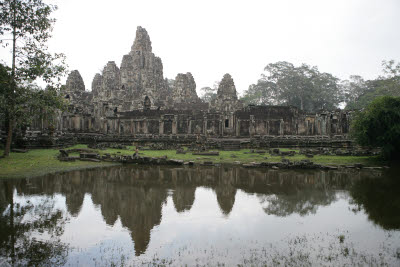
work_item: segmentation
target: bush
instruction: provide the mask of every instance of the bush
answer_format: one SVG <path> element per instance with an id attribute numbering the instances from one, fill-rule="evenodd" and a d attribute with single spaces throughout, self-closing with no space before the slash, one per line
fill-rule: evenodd
<path id="1" fill-rule="evenodd" d="M 357 113 L 352 123 L 352 130 L 351 132 L 357 143 L 363 146 L 381 147 L 383 156 L 387 159 L 396 159 L 400 158 L 400 97 L 395 97 L 386 96 L 377 98 L 367 106 L 367 108 Z"/>

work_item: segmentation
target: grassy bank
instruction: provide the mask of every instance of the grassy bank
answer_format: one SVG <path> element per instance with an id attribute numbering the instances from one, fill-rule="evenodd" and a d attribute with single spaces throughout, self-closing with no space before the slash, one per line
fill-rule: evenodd
<path id="1" fill-rule="evenodd" d="M 233 163 L 237 161 L 242 163 L 259 162 L 280 162 L 284 157 L 291 161 L 300 161 L 304 159 L 308 159 L 314 163 L 328 165 L 348 165 L 356 163 L 359 163 L 370 166 L 378 166 L 383 164 L 378 157 L 367 157 L 345 156 L 333 156 L 317 155 L 312 158 L 308 158 L 304 155 L 297 154 L 294 156 L 285 156 L 287 157 L 277 156 L 273 156 L 267 153 L 262 155 L 255 153 L 250 153 L 249 149 L 238 151 L 219 151 L 219 156 L 206 156 L 192 155 L 191 153 L 183 154 L 176 154 L 176 150 L 156 151 L 143 151 L 139 153 L 142 155 L 152 157 L 157 157 L 166 155 L 168 158 L 181 159 L 187 161 L 203 162 L 204 161 L 212 161 L 216 163 Z"/>
<path id="2" fill-rule="evenodd" d="M 81 169 L 92 168 L 115 165 L 117 163 L 101 162 L 100 163 L 94 162 L 79 161 L 71 162 L 61 162 L 56 158 L 59 153 L 57 149 L 38 149 L 32 150 L 26 153 L 10 153 L 10 156 L 6 158 L 0 158 L 0 178 L 14 178 L 33 177 L 51 173 Z M 0 151 L 0 155 L 2 155 L 4 151 Z"/>
<path id="3" fill-rule="evenodd" d="M 9 158 L 0 158 L 0 178 L 9 178 L 32 177 L 56 172 L 115 165 L 117 163 L 101 162 L 100 163 L 94 162 L 81 161 L 69 162 L 62 162 L 57 159 L 58 149 L 39 149 L 32 150 L 27 153 L 11 153 Z M 283 156 L 273 156 L 267 153 L 262 155 L 255 153 L 250 153 L 250 149 L 244 149 L 240 151 L 220 151 L 219 156 L 208 156 L 192 155 L 192 153 L 180 154 L 176 154 L 176 150 L 147 150 L 139 151 L 141 156 L 156 157 L 166 156 L 170 159 L 178 159 L 186 161 L 193 161 L 197 163 L 201 163 L 205 161 L 211 161 L 215 163 L 234 163 L 238 161 L 241 163 L 260 162 L 280 162 Z M 360 163 L 366 166 L 379 166 L 385 164 L 376 156 L 372 157 L 342 156 L 333 156 L 317 155 L 312 158 L 308 158 L 303 155 L 297 154 L 294 156 L 285 156 L 291 161 L 299 161 L 304 159 L 308 159 L 318 164 L 329 165 L 351 165 L 356 163 Z M 126 155 L 131 155 L 135 152 L 132 146 L 125 149 L 117 149 L 93 150 L 99 154 Z M 87 148 L 87 145 L 78 145 L 65 149 L 78 148 Z M 290 150 L 280 148 L 281 151 Z"/>
<path id="4" fill-rule="evenodd" d="M 187 161 L 193 161 L 197 163 L 201 163 L 204 161 L 212 161 L 216 163 L 233 163 L 237 161 L 242 163 L 259 162 L 280 162 L 283 157 L 281 156 L 273 156 L 268 153 L 262 154 L 250 153 L 250 149 L 243 149 L 239 151 L 219 151 L 219 156 L 210 156 L 194 155 L 190 152 L 183 154 L 177 154 L 175 150 L 145 150 L 139 151 L 140 156 L 157 157 L 166 156 L 171 159 L 177 159 Z M 307 159 L 317 164 L 330 165 L 351 165 L 356 163 L 360 163 L 366 166 L 380 166 L 386 164 L 379 156 L 340 156 L 320 155 L 316 155 L 312 158 L 308 158 L 304 155 L 298 154 L 299 150 L 294 149 L 280 148 L 280 151 L 288 151 L 292 150 L 296 151 L 296 156 L 284 156 L 291 161 L 299 161 Z M 127 150 L 115 149 L 98 150 L 98 152 L 101 154 L 130 155 L 134 154 L 134 147 L 130 146 Z M 78 145 L 77 148 L 83 148 L 86 146 Z"/>

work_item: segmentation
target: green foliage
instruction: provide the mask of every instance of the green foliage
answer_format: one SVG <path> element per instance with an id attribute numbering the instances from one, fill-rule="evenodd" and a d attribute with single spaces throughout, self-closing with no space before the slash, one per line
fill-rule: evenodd
<path id="1" fill-rule="evenodd" d="M 394 59 L 389 61 L 383 61 L 382 63 L 384 76 L 381 76 L 374 80 L 370 80 L 366 81 L 359 76 L 351 76 L 349 81 L 343 81 L 342 85 L 346 100 L 345 99 L 346 104 L 347 102 L 346 109 L 360 109 L 366 107 L 370 103 L 376 98 L 380 96 L 393 96 L 400 97 L 400 63 L 395 64 Z"/>
<path id="2" fill-rule="evenodd" d="M 32 150 L 26 153 L 10 153 L 10 156 L 6 158 L 0 158 L 0 178 L 13 178 L 32 177 L 64 171 L 70 171 L 79 169 L 83 169 L 116 165 L 118 163 L 104 162 L 91 162 L 85 161 L 63 162 L 58 160 L 56 156 L 60 153 L 58 149 L 39 149 L 35 150 Z M 78 148 L 88 147 L 86 146 L 79 146 Z"/>
<path id="3" fill-rule="evenodd" d="M 0 13 L 0 34 L 2 38 L 0 42 L 4 50 L 11 46 L 10 56 L 11 60 L 11 66 L 1 66 L 1 73 L 2 88 L 0 92 L 0 101 L 6 124 L 9 125 L 6 146 L 4 156 L 9 154 L 13 129 L 17 124 L 28 120 L 29 115 L 33 114 L 32 110 L 43 104 L 39 109 L 44 110 L 49 114 L 53 109 L 49 108 L 53 103 L 57 109 L 61 100 L 55 98 L 56 93 L 59 89 L 61 76 L 65 74 L 66 69 L 63 54 L 53 54 L 48 51 L 47 42 L 51 36 L 52 27 L 56 19 L 50 17 L 51 13 L 56 10 L 56 6 L 47 4 L 40 0 L 5 0 L 1 2 Z M 46 92 L 40 92 L 34 82 L 38 77 L 50 87 Z"/>
<path id="4" fill-rule="evenodd" d="M 61 210 L 55 207 L 56 203 L 54 199 L 41 199 L 33 203 L 29 201 L 25 203 L 14 203 L 14 187 L 9 181 L 5 181 L 0 184 L 6 190 L 2 190 L 5 195 L 0 202 L 0 253 L 3 257 L 2 262 L 3 266 L 60 266 L 65 264 L 69 249 L 68 245 L 62 243 L 60 238 L 64 231 L 66 223 L 68 219 Z M 49 236 L 45 240 L 34 238 L 35 233 L 41 233 Z"/>
<path id="5" fill-rule="evenodd" d="M 10 114 L 11 112 L 16 127 L 22 127 L 30 125 L 34 118 L 41 119 L 45 116 L 50 122 L 57 110 L 64 110 L 66 104 L 62 96 L 58 94 L 58 90 L 56 88 L 49 86 L 44 90 L 43 90 L 34 84 L 28 84 L 21 86 L 16 86 L 17 90 L 15 92 L 10 85 L 10 75 L 7 67 L 0 64 L 0 114 Z M 9 106 L 11 102 L 13 106 Z"/>
<path id="6" fill-rule="evenodd" d="M 393 97 L 385 96 L 383 97 L 378 97 L 369 104 L 366 109 L 357 113 L 352 123 L 352 135 L 359 144 L 365 146 L 369 146 L 382 147 L 383 157 L 390 159 L 400 158 L 400 97 Z"/>
<path id="7" fill-rule="evenodd" d="M 204 87 L 200 89 L 202 93 L 201 99 L 205 102 L 210 103 L 214 100 L 215 100 L 217 96 L 218 86 L 219 88 L 219 83 L 220 82 L 216 81 L 211 89 L 211 87 Z"/>
<path id="8" fill-rule="evenodd" d="M 201 97 L 202 100 L 208 103 L 212 102 L 216 97 L 217 96 L 216 92 L 218 91 L 214 88 L 206 87 L 202 87 L 201 90 L 203 94 Z"/>
<path id="9" fill-rule="evenodd" d="M 63 63 L 64 58 L 64 54 L 52 54 L 47 51 L 47 42 L 51 36 L 51 33 L 55 19 L 50 17 L 51 13 L 57 9 L 56 6 L 47 4 L 40 0 L 3 0 L 0 11 L 0 35 L 7 38 L 1 39 L 0 43 L 5 47 L 12 46 L 14 51 L 10 51 L 13 63 L 12 70 L 13 79 L 17 83 L 36 80 L 40 76 L 46 83 L 54 83 L 53 78 L 61 75 L 65 73 L 65 67 Z"/>
<path id="10" fill-rule="evenodd" d="M 261 105 L 291 105 L 296 106 L 302 110 L 307 110 L 311 111 L 321 109 L 333 109 L 337 107 L 341 101 L 341 97 L 338 83 L 339 79 L 328 73 L 320 73 L 317 67 L 304 64 L 296 68 L 292 63 L 283 61 L 269 64 L 265 68 L 266 73 L 262 74 L 262 78 L 255 84 L 251 85 L 244 95 L 242 99 L 245 103 Z"/>
<path id="11" fill-rule="evenodd" d="M 0 178 L 9 178 L 32 177 L 56 172 L 99 167 L 110 166 L 118 164 L 110 162 L 90 162 L 86 161 L 62 162 L 56 158 L 59 153 L 58 149 L 37 149 L 32 150 L 27 153 L 11 153 L 9 158 L 0 158 Z M 175 150 L 147 150 L 139 151 L 140 155 L 151 157 L 161 157 L 166 156 L 170 159 L 177 159 L 187 161 L 193 161 L 197 163 L 201 163 L 205 161 L 212 161 L 216 163 L 233 163 L 237 161 L 242 163 L 259 162 L 281 162 L 282 156 L 273 156 L 269 154 L 262 155 L 254 153 L 249 153 L 250 149 L 243 149 L 239 151 L 220 151 L 220 156 L 210 156 L 192 155 L 192 153 L 181 154 L 177 154 Z M 312 161 L 317 164 L 330 165 L 350 165 L 356 163 L 361 163 L 367 166 L 378 166 L 384 164 L 377 157 L 357 156 L 339 156 L 315 155 Z M 128 149 L 115 149 L 109 148 L 105 150 L 92 150 L 102 155 L 106 154 L 117 155 L 133 155 L 135 151 L 134 147 L 128 147 Z M 298 161 L 308 159 L 305 155 L 296 154 L 295 156 L 286 157 L 292 161 Z M 75 145 L 66 149 L 87 148 L 87 145 Z M 290 149 L 280 148 L 281 151 L 294 150 Z M 79 154 L 70 154 L 77 156 Z"/>
<path id="12" fill-rule="evenodd" d="M 380 179 L 372 178 L 360 179 L 355 182 L 354 186 L 352 186 L 350 191 L 353 202 L 356 206 L 352 211 L 357 212 L 364 209 L 370 220 L 376 224 L 387 230 L 400 229 L 400 189 L 399 168 L 394 167 L 389 170 Z"/>

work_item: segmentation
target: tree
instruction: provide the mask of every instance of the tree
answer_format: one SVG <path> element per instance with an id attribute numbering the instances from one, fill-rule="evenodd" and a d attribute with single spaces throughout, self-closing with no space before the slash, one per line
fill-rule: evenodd
<path id="1" fill-rule="evenodd" d="M 41 0 L 3 0 L 0 9 L 0 35 L 5 38 L 0 41 L 4 49 L 11 45 L 11 66 L 7 68 L 9 81 L 2 89 L 2 99 L 6 106 L 3 106 L 7 128 L 7 138 L 4 153 L 4 157 L 9 155 L 13 132 L 20 115 L 28 115 L 28 112 L 20 112 L 26 108 L 26 102 L 29 96 L 27 92 L 33 81 L 39 78 L 54 88 L 58 88 L 61 76 L 65 73 L 64 55 L 60 54 L 52 54 L 48 52 L 47 42 L 51 36 L 52 27 L 55 21 L 50 15 L 57 7 L 52 5 L 48 5 Z"/>
<path id="2" fill-rule="evenodd" d="M 380 226 L 386 230 L 400 230 L 400 180 L 398 176 L 398 171 L 395 167 L 385 172 L 384 176 L 377 179 L 374 177 L 366 177 L 362 179 L 357 179 L 352 187 L 351 186 L 350 192 L 354 206 L 352 210 L 356 213 L 362 210 L 367 215 L 369 220 Z"/>
<path id="3" fill-rule="evenodd" d="M 56 207 L 56 201 L 50 197 L 44 198 L 40 198 L 32 202 L 28 199 L 25 203 L 19 203 L 15 201 L 14 196 L 15 185 L 9 181 L 2 181 L 0 185 L 0 255 L 2 255 L 2 263 L 11 266 L 51 266 L 64 265 L 67 259 L 69 247 L 61 241 L 61 237 L 64 232 L 65 226 L 68 219 L 64 212 L 60 209 Z M 35 233 L 42 233 L 49 237 L 45 240 L 35 238 Z"/>
<path id="4" fill-rule="evenodd" d="M 360 109 L 364 108 L 376 98 L 380 96 L 393 96 L 397 97 L 400 96 L 400 63 L 396 64 L 394 60 L 388 61 L 382 61 L 382 70 L 384 75 L 379 76 L 377 79 L 364 81 L 360 76 L 351 76 L 349 81 L 343 81 L 343 86 L 346 98 L 346 109 Z"/>
<path id="5" fill-rule="evenodd" d="M 217 91 L 219 86 L 219 82 L 217 81 L 215 82 L 214 83 L 213 88 L 209 87 L 204 87 L 200 89 L 203 94 L 202 93 L 201 99 L 206 102 L 210 103 L 211 102 L 215 99 L 216 99 L 217 95 Z"/>
<path id="6" fill-rule="evenodd" d="M 261 79 L 256 83 L 258 84 L 253 84 L 249 86 L 248 90 L 244 91 L 244 96 L 240 99 L 244 101 L 244 102 L 248 104 L 259 105 L 274 105 L 278 104 L 276 100 L 276 98 L 274 94 L 275 90 L 275 84 L 272 82 L 266 81 L 262 79 Z"/>
<path id="7" fill-rule="evenodd" d="M 348 108 L 355 105 L 357 101 L 360 97 L 361 96 L 366 93 L 368 89 L 367 84 L 367 83 L 361 76 L 357 75 L 351 75 L 349 80 L 343 80 L 340 85 L 342 89 L 342 93 L 344 98 L 344 102 L 346 103 L 346 107 Z"/>
<path id="8" fill-rule="evenodd" d="M 352 122 L 352 127 L 351 134 L 360 145 L 364 146 L 381 147 L 382 149 L 383 156 L 388 159 L 395 159 L 400 158 L 400 97 L 395 97 L 386 96 L 382 97 L 379 97 L 374 100 L 363 110 L 357 113 Z"/>
<path id="9" fill-rule="evenodd" d="M 390 61 L 383 60 L 382 63 L 383 71 L 386 76 L 386 78 L 392 78 L 397 77 L 397 79 L 400 75 L 400 62 L 399 62 L 396 64 L 395 60 L 388 60 Z"/>
<path id="10" fill-rule="evenodd" d="M 307 110 L 311 111 L 319 109 L 331 109 L 337 107 L 341 101 L 340 92 L 338 84 L 339 79 L 328 73 L 323 73 L 319 72 L 317 67 L 304 64 L 296 68 L 292 63 L 281 61 L 282 62 L 272 63 L 267 65 L 264 70 L 265 72 L 256 84 L 251 85 L 242 98 L 245 102 L 250 104 L 279 105 L 291 105 L 296 106 L 302 110 Z"/>

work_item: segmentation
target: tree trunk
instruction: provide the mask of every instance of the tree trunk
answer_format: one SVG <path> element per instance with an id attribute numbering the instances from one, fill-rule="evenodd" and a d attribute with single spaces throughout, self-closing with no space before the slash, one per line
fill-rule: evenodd
<path id="1" fill-rule="evenodd" d="M 14 187 L 13 187 L 12 183 L 8 182 L 5 182 L 5 191 L 6 199 L 10 204 L 10 222 L 9 220 L 10 228 L 10 232 L 5 234 L 10 234 L 10 244 L 12 265 L 13 267 L 15 263 L 15 239 L 14 214 L 13 191 Z"/>
<path id="2" fill-rule="evenodd" d="M 16 66 L 16 34 L 16 1 L 14 0 L 13 3 L 12 7 L 13 11 L 13 19 L 12 26 L 13 30 L 12 34 L 13 38 L 12 45 L 13 46 L 12 53 L 12 63 L 11 82 L 11 86 L 8 98 L 12 100 L 12 96 L 15 92 L 16 88 L 15 74 Z M 9 156 L 12 140 L 12 135 L 14 123 L 14 118 L 12 113 L 13 111 L 11 110 L 7 110 L 8 116 L 8 127 L 6 144 L 4 152 L 4 157 L 5 157 Z M 10 105 L 13 110 L 13 105 Z"/>
<path id="3" fill-rule="evenodd" d="M 303 97 L 300 97 L 301 105 L 301 110 L 304 110 L 303 101 Z"/>
<path id="4" fill-rule="evenodd" d="M 15 262 L 15 237 L 14 220 L 14 209 L 13 196 L 13 192 L 11 192 L 10 210 L 10 219 L 11 237 L 10 241 L 11 243 L 11 255 L 12 263 L 14 266 Z"/>
<path id="5" fill-rule="evenodd" d="M 6 144 L 4 152 L 4 157 L 5 157 L 9 156 L 12 140 L 12 136 L 14 120 L 9 118 L 8 123 L 8 128 L 7 135 Z"/>

